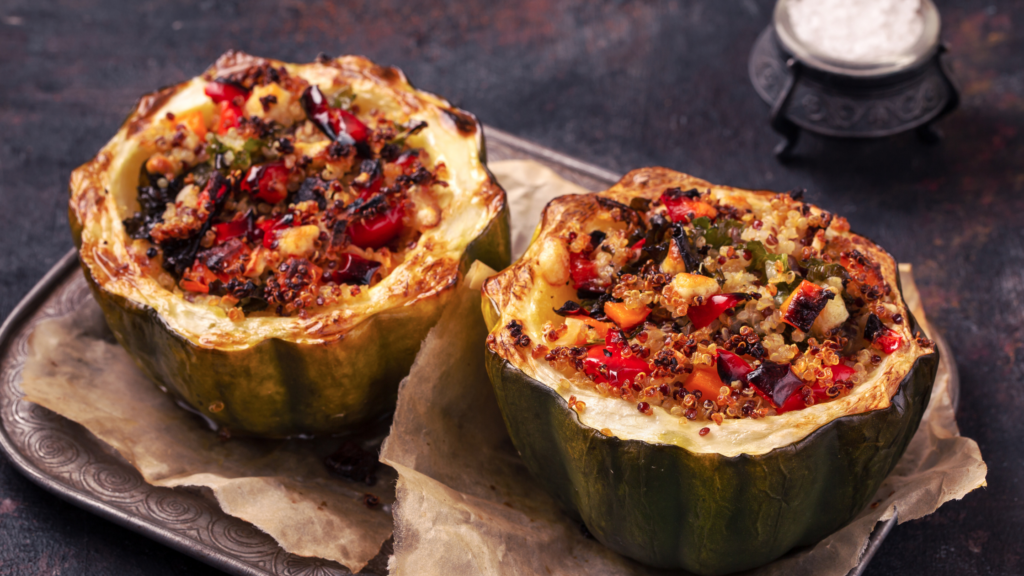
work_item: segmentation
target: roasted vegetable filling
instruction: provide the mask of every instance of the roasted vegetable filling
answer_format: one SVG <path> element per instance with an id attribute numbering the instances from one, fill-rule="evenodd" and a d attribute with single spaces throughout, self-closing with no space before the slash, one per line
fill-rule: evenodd
<path id="1" fill-rule="evenodd" d="M 732 206 L 713 199 L 709 191 L 665 189 L 656 201 L 636 198 L 629 207 L 599 196 L 594 198 L 613 216 L 607 229 L 590 229 L 594 224 L 569 223 L 561 236 L 544 238 L 535 269 L 551 286 L 571 285 L 577 298 L 556 304 L 561 321 L 544 324 L 540 341 L 532 340 L 517 319 L 505 326 L 516 346 L 528 350 L 537 361 L 545 361 L 575 386 L 593 388 L 604 395 L 623 398 L 623 408 L 650 414 L 656 405 L 683 419 L 720 423 L 725 419 L 758 418 L 799 410 L 844 396 L 869 377 L 885 358 L 907 344 L 892 326 L 902 324 L 897 291 L 884 280 L 880 265 L 854 247 L 846 220 L 814 209 L 790 195 L 779 194 L 763 205 Z M 580 413 L 587 407 L 573 396 L 569 406 Z"/>
<path id="2" fill-rule="evenodd" d="M 159 282 L 191 301 L 224 308 L 233 320 L 249 315 L 305 316 L 310 309 L 335 304 L 380 281 L 400 263 L 425 230 L 438 226 L 447 185 L 445 166 L 410 144 L 425 122 L 394 123 L 384 112 L 369 108 L 350 87 L 320 87 L 265 63 L 209 81 L 204 92 L 216 107 L 212 115 L 199 110 L 177 116 L 169 113 L 143 136 L 156 151 L 144 164 L 138 189 L 139 211 L 123 222 L 128 234 L 142 247 Z"/>

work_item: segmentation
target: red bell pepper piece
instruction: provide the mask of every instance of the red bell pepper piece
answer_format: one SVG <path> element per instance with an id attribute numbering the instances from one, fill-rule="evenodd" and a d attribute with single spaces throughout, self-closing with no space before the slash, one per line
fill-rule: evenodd
<path id="1" fill-rule="evenodd" d="M 764 361 L 746 376 L 747 384 L 753 387 L 756 393 L 770 403 L 772 407 L 778 409 L 794 396 L 800 396 L 799 391 L 805 383 L 792 370 L 790 364 L 779 364 L 768 361 Z"/>
<path id="2" fill-rule="evenodd" d="M 350 241 L 355 245 L 364 248 L 379 248 L 386 245 L 401 233 L 403 225 L 402 220 L 404 213 L 403 204 L 397 204 L 389 207 L 381 213 L 350 223 L 347 230 Z"/>
<path id="3" fill-rule="evenodd" d="M 309 119 L 313 121 L 330 139 L 348 144 L 366 141 L 370 129 L 353 114 L 344 109 L 331 107 L 317 85 L 308 87 L 303 93 L 300 100 Z"/>
<path id="4" fill-rule="evenodd" d="M 871 345 L 887 354 L 891 354 L 900 348 L 903 342 L 903 337 L 898 333 L 891 329 L 887 329 L 886 333 L 875 338 Z"/>
<path id="5" fill-rule="evenodd" d="M 381 267 L 381 263 L 367 259 L 354 254 L 345 253 L 340 255 L 337 266 L 334 270 L 324 273 L 324 279 L 339 284 L 362 285 L 369 285 L 375 272 Z"/>
<path id="6" fill-rule="evenodd" d="M 215 131 L 219 134 L 225 134 L 230 128 L 237 127 L 240 119 L 244 114 L 242 107 L 249 96 L 249 91 L 237 85 L 230 83 L 214 81 L 207 84 L 204 89 L 204 93 L 219 106 L 220 118 Z"/>
<path id="7" fill-rule="evenodd" d="M 204 93 L 216 103 L 226 102 L 230 102 L 238 106 L 242 105 L 249 95 L 249 91 L 236 84 L 225 82 L 216 81 L 207 83 L 204 89 Z M 241 101 L 235 100 L 241 97 Z"/>
<path id="8" fill-rule="evenodd" d="M 855 249 L 840 255 L 840 264 L 850 274 L 850 282 L 846 284 L 848 292 L 855 297 L 861 297 L 869 301 L 875 301 L 886 294 L 887 285 L 883 277 L 879 264 L 875 262 L 859 251 Z"/>
<path id="9" fill-rule="evenodd" d="M 688 310 L 687 315 L 693 324 L 694 328 L 699 329 L 709 325 L 728 309 L 730 309 L 746 299 L 744 294 L 718 294 L 710 297 L 705 304 L 698 306 L 691 306 Z"/>
<path id="10" fill-rule="evenodd" d="M 735 381 L 746 382 L 746 376 L 754 369 L 743 358 L 736 354 L 725 350 L 720 350 L 717 355 L 716 365 L 719 376 L 722 381 L 729 384 Z"/>
<path id="11" fill-rule="evenodd" d="M 714 400 L 720 395 L 721 388 L 725 385 L 716 370 L 707 366 L 702 365 L 696 367 L 686 380 L 684 386 L 689 392 L 701 392 L 701 398 L 705 400 L 709 399 Z"/>
<path id="12" fill-rule="evenodd" d="M 628 380 L 634 383 L 638 373 L 649 373 L 649 367 L 646 361 L 635 356 L 623 358 L 621 354 L 622 346 L 618 341 L 607 345 L 595 345 L 588 349 L 587 357 L 583 360 L 585 373 L 595 377 L 597 383 L 607 383 L 614 387 L 621 387 Z M 605 367 L 603 375 L 600 369 L 601 365 Z"/>
<path id="13" fill-rule="evenodd" d="M 871 346 L 888 354 L 895 352 L 903 344 L 903 337 L 896 331 L 884 325 L 880 319 L 874 314 L 870 314 L 867 321 L 864 334 L 865 338 L 871 342 Z"/>
<path id="14" fill-rule="evenodd" d="M 595 263 L 588 258 L 582 253 L 570 252 L 570 274 L 574 289 L 604 290 L 599 284 L 598 279 L 597 267 Z"/>
<path id="15" fill-rule="evenodd" d="M 294 223 L 294 218 L 292 214 L 287 214 L 282 216 L 262 220 L 256 224 L 257 228 L 263 232 L 262 245 L 267 248 L 272 248 L 273 244 L 276 239 L 276 235 L 277 231 L 287 228 L 292 227 Z"/>
<path id="16" fill-rule="evenodd" d="M 247 233 L 249 226 L 248 218 L 241 218 L 225 223 L 218 223 L 213 225 L 216 235 L 216 243 L 220 244 L 230 239 L 242 236 Z"/>
<path id="17" fill-rule="evenodd" d="M 180 283 L 182 288 L 189 291 L 204 294 L 209 293 L 209 284 L 213 281 L 218 279 L 216 275 L 200 262 L 195 262 L 184 274 Z"/>
<path id="18" fill-rule="evenodd" d="M 804 396 L 798 389 L 777 410 L 778 415 L 790 411 L 803 409 L 807 407 Z M 833 384 L 849 381 L 850 377 L 854 374 L 855 370 L 841 363 L 831 367 Z M 810 387 L 812 396 L 815 404 L 831 400 L 831 397 L 827 394 L 827 390 L 831 385 L 817 382 Z"/>
<path id="19" fill-rule="evenodd" d="M 693 219 L 701 217 L 707 217 L 713 220 L 717 215 L 717 210 L 710 205 L 702 201 L 691 198 L 684 192 L 677 188 L 668 190 L 661 195 L 659 199 L 662 204 L 666 206 L 667 213 L 673 222 L 681 222 L 686 223 Z"/>
<path id="20" fill-rule="evenodd" d="M 400 155 L 395 162 L 396 165 L 404 168 L 412 165 L 415 160 L 419 157 L 419 150 L 408 150 Z"/>
<path id="21" fill-rule="evenodd" d="M 250 167 L 240 186 L 241 190 L 256 198 L 271 204 L 276 204 L 284 200 L 288 195 L 287 185 L 290 172 L 283 162 L 273 162 Z"/>

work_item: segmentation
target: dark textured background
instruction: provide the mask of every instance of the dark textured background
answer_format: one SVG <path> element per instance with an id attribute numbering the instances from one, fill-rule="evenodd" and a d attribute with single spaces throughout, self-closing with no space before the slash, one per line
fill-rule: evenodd
<path id="1" fill-rule="evenodd" d="M 876 142 L 844 142 L 805 137 L 797 149 L 800 159 L 784 167 L 770 155 L 777 138 L 767 127 L 767 109 L 747 82 L 746 59 L 756 35 L 769 22 L 771 1 L 597 2 L 591 0 L 424 2 L 205 2 L 3 0 L 0 7 L 0 245 L 0 316 L 4 316 L 71 245 L 66 219 L 66 184 L 70 170 L 90 157 L 113 134 L 139 94 L 198 74 L 224 50 L 235 48 L 291 61 L 309 61 L 319 53 L 361 53 L 381 63 L 400 66 L 419 87 L 440 93 L 491 125 L 617 171 L 656 163 L 739 187 L 788 189 L 806 186 L 811 201 L 848 216 L 856 230 L 876 239 L 902 261 L 914 262 L 927 311 L 954 349 L 964 385 L 959 420 L 963 433 L 977 440 L 989 466 L 988 486 L 928 517 L 896 527 L 867 572 L 871 574 L 1024 574 L 1024 419 L 1024 76 L 1024 1 L 940 1 L 945 37 L 951 44 L 964 97 L 963 107 L 942 123 L 946 142 L 925 148 L 909 135 Z M 26 481 L 0 456 L 0 574 L 213 574 L 213 569 L 59 501 Z"/>

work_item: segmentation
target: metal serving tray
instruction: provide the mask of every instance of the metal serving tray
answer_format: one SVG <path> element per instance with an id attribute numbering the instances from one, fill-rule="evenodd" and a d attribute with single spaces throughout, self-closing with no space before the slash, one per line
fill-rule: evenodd
<path id="1" fill-rule="evenodd" d="M 22 400 L 21 377 L 28 351 L 27 338 L 38 322 L 70 313 L 91 295 L 78 265 L 77 254 L 73 248 L 51 269 L 10 314 L 0 330 L 0 447 L 10 461 L 33 482 L 71 503 L 231 574 L 249 576 L 280 576 L 306 574 L 343 575 L 352 573 L 340 564 L 319 559 L 302 557 L 283 551 L 272 538 L 250 524 L 225 514 L 213 500 L 196 491 L 148 486 L 132 466 L 83 427 L 40 406 Z M 601 190 L 618 180 L 619 175 L 492 128 L 486 128 L 488 160 L 531 159 L 547 165 L 567 179 L 590 190 Z M 858 566 L 850 574 L 859 576 L 894 524 L 894 519 L 877 526 Z M 393 548 L 389 539 L 361 574 L 387 575 L 387 560 Z M 951 358 L 941 340 L 942 353 Z"/>

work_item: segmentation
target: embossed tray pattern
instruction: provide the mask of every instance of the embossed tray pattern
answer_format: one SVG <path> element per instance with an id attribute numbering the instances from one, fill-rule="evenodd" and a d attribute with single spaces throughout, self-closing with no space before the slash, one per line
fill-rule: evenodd
<path id="1" fill-rule="evenodd" d="M 214 500 L 199 491 L 148 486 L 135 469 L 108 446 L 79 425 L 37 405 L 22 400 L 21 375 L 28 352 L 28 336 L 39 321 L 71 313 L 91 295 L 79 268 L 75 250 L 70 250 L 11 312 L 0 331 L 0 446 L 12 463 L 33 481 L 63 499 L 232 574 L 251 576 L 332 576 L 352 573 L 338 563 L 290 554 L 281 549 L 272 538 L 250 524 L 223 513 Z M 533 159 L 547 165 L 567 179 L 591 190 L 603 189 L 618 179 L 616 174 L 491 128 L 486 128 L 488 160 Z M 361 574 L 385 575 L 392 544 L 389 539 Z M 894 519 L 876 529 L 859 566 L 851 574 L 859 574 L 894 523 Z"/>

